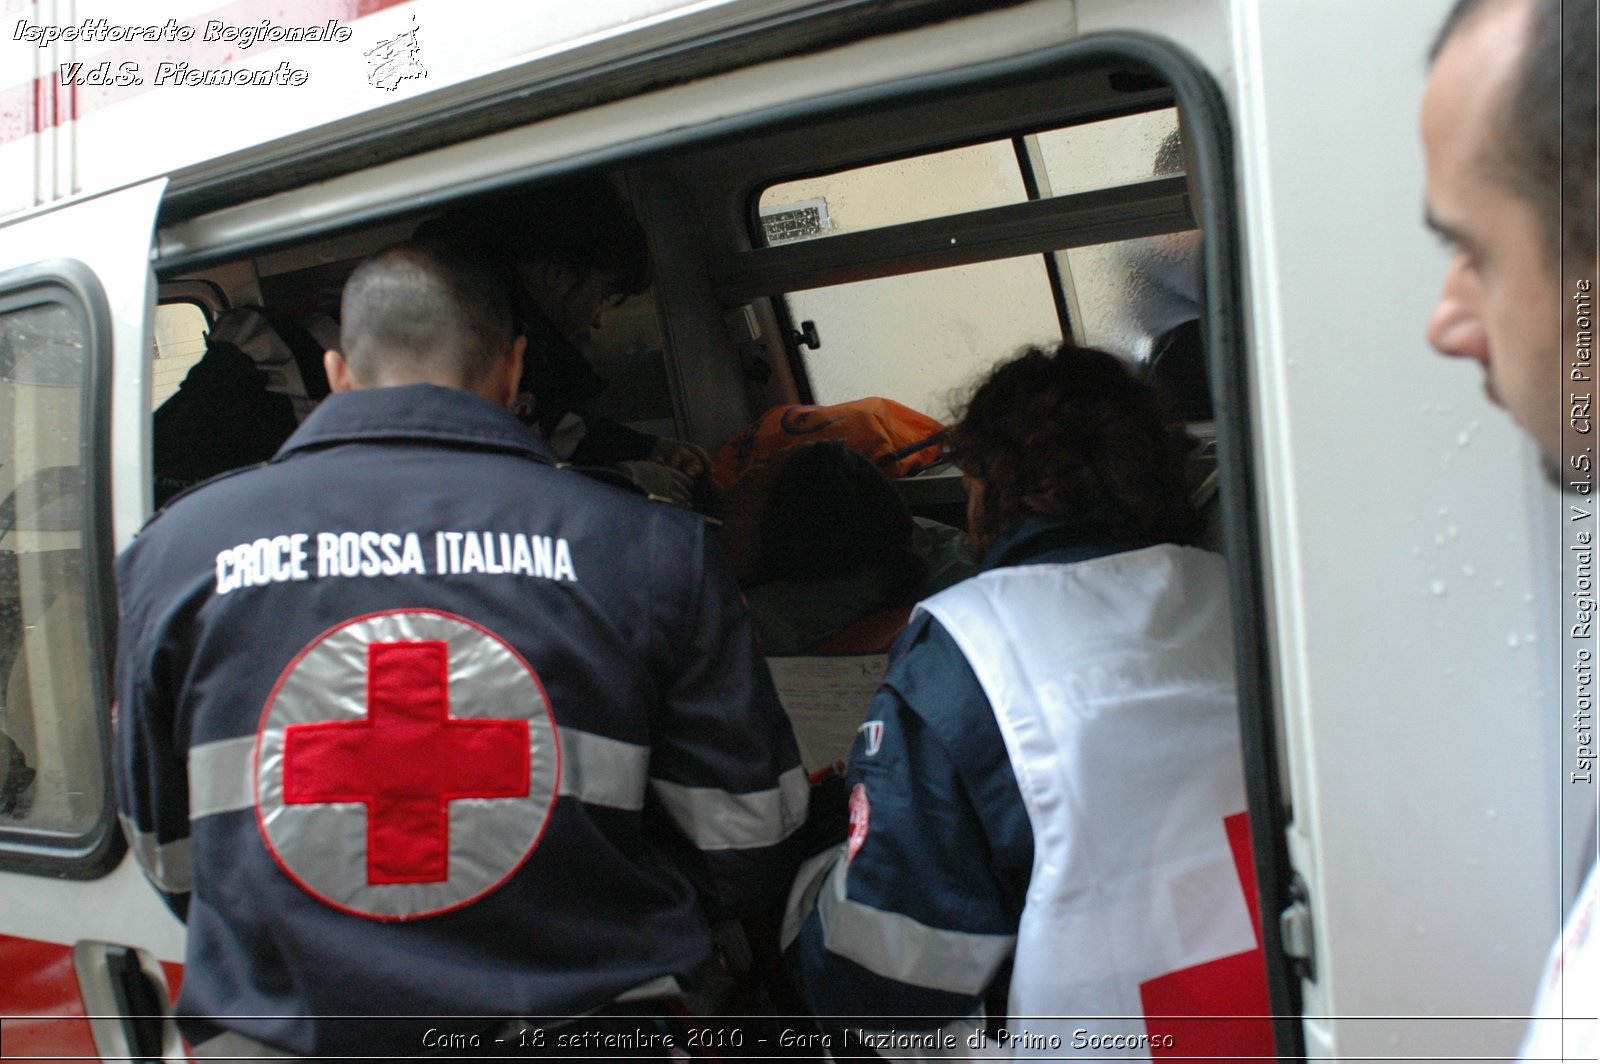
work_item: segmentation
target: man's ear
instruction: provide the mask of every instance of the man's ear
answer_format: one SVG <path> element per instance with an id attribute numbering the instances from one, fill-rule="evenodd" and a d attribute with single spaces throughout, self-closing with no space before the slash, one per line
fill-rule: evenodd
<path id="1" fill-rule="evenodd" d="M 509 410 L 516 404 L 519 394 L 522 371 L 527 341 L 525 336 L 519 334 L 513 341 L 508 357 L 504 361 L 504 370 L 507 375 L 503 382 L 503 398 L 500 404 Z"/>
<path id="2" fill-rule="evenodd" d="M 336 394 L 351 391 L 357 387 L 347 361 L 339 351 L 329 348 L 323 355 L 323 363 L 331 392 Z"/>

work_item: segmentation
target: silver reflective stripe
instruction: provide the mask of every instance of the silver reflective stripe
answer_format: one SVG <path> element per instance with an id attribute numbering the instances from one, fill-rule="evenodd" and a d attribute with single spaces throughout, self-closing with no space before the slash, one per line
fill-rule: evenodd
<path id="1" fill-rule="evenodd" d="M 817 854 L 803 862 L 794 877 L 785 910 L 780 936 L 780 947 L 787 951 L 798 936 L 802 927 L 816 906 L 817 895 L 830 875 L 835 861 L 842 861 L 848 844 L 840 843 L 835 847 Z"/>
<path id="2" fill-rule="evenodd" d="M 910 985 L 975 997 L 984 993 L 997 969 L 1014 948 L 1015 936 L 967 933 L 930 927 L 904 915 L 886 912 L 849 899 L 845 891 L 847 862 L 840 860 L 818 894 L 817 908 L 826 949 L 879 975 Z"/>
<path id="3" fill-rule="evenodd" d="M 161 890 L 168 893 L 185 893 L 191 891 L 193 886 L 191 842 L 189 838 L 177 839 L 164 844 L 159 842 L 155 834 L 141 831 L 129 817 L 119 815 L 129 845 L 146 876 Z"/>
<path id="4" fill-rule="evenodd" d="M 559 794 L 590 804 L 635 811 L 643 809 L 650 751 L 647 747 L 562 727 L 558 732 L 562 758 Z"/>
<path id="5" fill-rule="evenodd" d="M 234 739 L 216 741 L 192 747 L 189 753 L 188 771 L 190 820 L 212 815 L 252 808 L 254 804 L 253 769 L 252 760 L 257 736 L 252 734 Z"/>
<path id="6" fill-rule="evenodd" d="M 754 849 L 775 845 L 788 836 L 804 821 L 810 788 L 803 768 L 797 767 L 780 776 L 778 787 L 763 791 L 738 794 L 717 789 L 689 787 L 659 779 L 650 779 L 651 787 L 669 813 L 700 850 Z"/>

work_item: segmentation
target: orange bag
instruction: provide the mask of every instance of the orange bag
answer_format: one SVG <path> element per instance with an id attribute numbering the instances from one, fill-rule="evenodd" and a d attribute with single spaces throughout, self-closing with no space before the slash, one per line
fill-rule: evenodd
<path id="1" fill-rule="evenodd" d="M 833 405 L 785 404 L 773 407 L 722 446 L 714 455 L 712 477 L 719 487 L 728 488 L 755 465 L 786 447 L 811 440 L 836 439 L 872 460 L 891 478 L 908 476 L 938 462 L 942 446 L 936 440 L 907 454 L 906 448 L 928 440 L 943 430 L 943 425 L 935 419 L 892 400 L 879 397 L 871 397 Z"/>

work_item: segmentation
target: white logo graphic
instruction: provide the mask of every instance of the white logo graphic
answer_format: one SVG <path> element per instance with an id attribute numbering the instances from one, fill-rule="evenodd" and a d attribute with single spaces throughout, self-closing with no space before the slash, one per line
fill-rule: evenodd
<path id="1" fill-rule="evenodd" d="M 371 86 L 393 92 L 406 80 L 427 78 L 427 71 L 421 62 L 415 14 L 412 15 L 412 29 L 382 41 L 364 53 L 368 61 L 367 79 Z"/>

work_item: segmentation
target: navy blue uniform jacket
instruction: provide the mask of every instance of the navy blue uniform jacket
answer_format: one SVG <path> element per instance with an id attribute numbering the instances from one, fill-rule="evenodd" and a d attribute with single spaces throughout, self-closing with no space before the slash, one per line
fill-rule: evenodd
<path id="1" fill-rule="evenodd" d="M 295 1052 L 315 1055 L 411 1053 L 421 1049 L 405 1024 L 320 1020 L 328 1016 L 573 1016 L 635 990 L 658 991 L 690 980 L 711 953 L 708 921 L 766 906 L 784 886 L 778 846 L 805 818 L 807 794 L 796 748 L 725 562 L 698 517 L 556 467 L 544 445 L 509 414 L 468 392 L 416 384 L 335 395 L 321 405 L 270 463 L 190 491 L 150 523 L 117 562 L 123 617 L 118 663 L 117 796 L 134 853 L 188 924 L 187 970 L 176 1012 L 192 1043 L 225 1029 Z M 493 673 L 503 684 L 491 713 L 465 709 L 475 683 Z M 505 706 L 505 691 L 542 692 L 545 704 Z M 468 713 L 513 719 L 486 726 L 454 719 Z M 408 641 L 381 632 L 413 629 L 439 638 Z M 459 665 L 464 647 L 490 664 Z M 357 826 L 319 836 L 323 823 Z"/>

